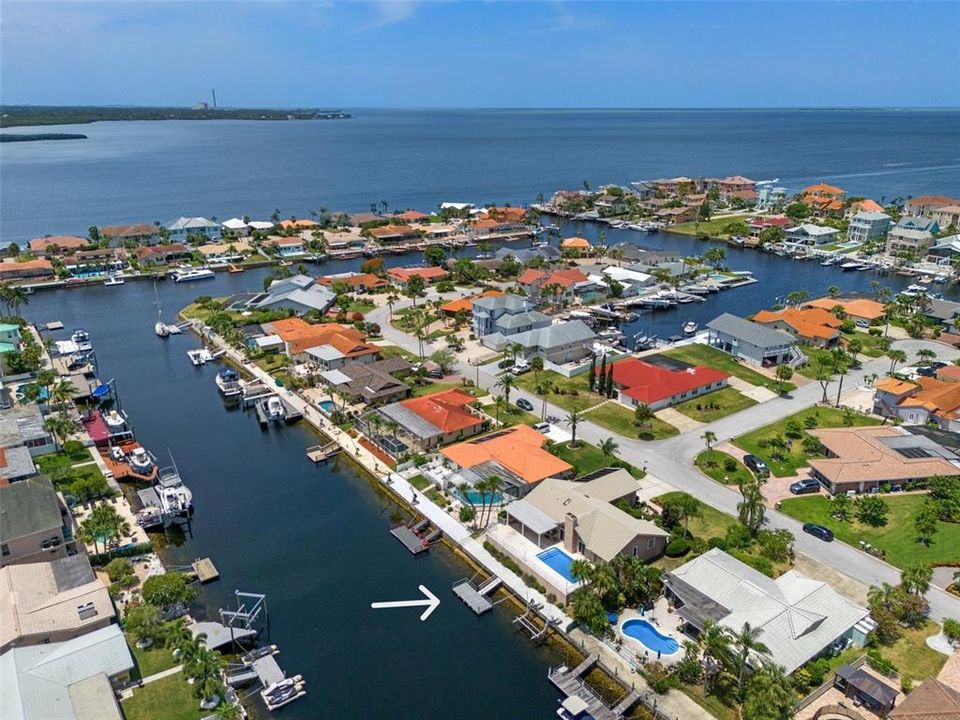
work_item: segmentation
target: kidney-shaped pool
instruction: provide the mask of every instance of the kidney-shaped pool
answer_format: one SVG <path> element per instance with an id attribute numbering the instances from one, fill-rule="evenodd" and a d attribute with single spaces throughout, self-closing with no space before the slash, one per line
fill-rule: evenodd
<path id="1" fill-rule="evenodd" d="M 679 643 L 674 637 L 663 635 L 650 623 L 646 620 L 635 618 L 626 621 L 620 626 L 623 634 L 636 640 L 653 652 L 659 653 L 663 655 L 671 655 L 679 651 Z"/>

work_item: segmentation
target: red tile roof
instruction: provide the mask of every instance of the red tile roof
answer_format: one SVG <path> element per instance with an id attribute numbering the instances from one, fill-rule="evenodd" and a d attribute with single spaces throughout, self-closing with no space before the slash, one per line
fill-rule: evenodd
<path id="1" fill-rule="evenodd" d="M 781 311 L 760 311 L 753 318 L 754 322 L 762 324 L 768 324 L 781 321 L 795 330 L 801 337 L 810 338 L 819 338 L 828 340 L 837 336 L 842 323 L 838 318 L 831 313 L 820 308 L 812 308 L 802 309 L 788 308 Z"/>
<path id="2" fill-rule="evenodd" d="M 757 217 L 750 221 L 749 225 L 752 227 L 758 227 L 762 228 L 769 227 L 790 227 L 795 224 L 791 219 L 784 216 L 773 216 L 769 217 Z"/>
<path id="3" fill-rule="evenodd" d="M 476 398 L 457 389 L 451 389 L 420 397 L 402 401 L 403 406 L 436 427 L 444 434 L 453 433 L 480 425 L 484 420 L 468 411 L 465 407 L 476 402 Z"/>
<path id="4" fill-rule="evenodd" d="M 529 285 L 547 277 L 547 273 L 536 269 L 531 268 L 524 271 L 518 278 L 517 283 L 522 284 Z"/>
<path id="5" fill-rule="evenodd" d="M 697 389 L 728 378 L 728 374 L 703 366 L 696 366 L 683 370 L 672 370 L 637 359 L 632 358 L 612 364 L 614 383 L 621 388 L 623 394 L 646 404 L 655 403 L 685 392 Z"/>
<path id="6" fill-rule="evenodd" d="M 397 215 L 396 217 L 403 220 L 410 221 L 416 221 L 424 219 L 429 217 L 429 215 L 415 210 L 407 210 Z"/>
<path id="7" fill-rule="evenodd" d="M 414 276 L 420 276 L 427 282 L 443 278 L 448 275 L 447 271 L 439 267 L 413 267 L 411 268 L 392 268 L 387 271 L 388 276 L 400 282 L 405 282 Z"/>
<path id="8" fill-rule="evenodd" d="M 43 252 L 51 245 L 55 245 L 61 249 L 74 249 L 88 246 L 91 242 L 87 238 L 65 235 L 60 235 L 56 236 L 48 236 L 41 238 L 36 238 L 29 241 L 29 249 L 33 252 Z"/>

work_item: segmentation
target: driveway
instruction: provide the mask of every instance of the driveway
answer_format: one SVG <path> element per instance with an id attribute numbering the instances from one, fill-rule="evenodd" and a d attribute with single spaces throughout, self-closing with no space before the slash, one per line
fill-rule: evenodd
<path id="1" fill-rule="evenodd" d="M 671 407 L 667 407 L 656 412 L 655 416 L 659 419 L 675 427 L 680 433 L 691 432 L 696 430 L 705 424 L 695 420 Z"/>
<path id="2" fill-rule="evenodd" d="M 730 376 L 728 380 L 728 384 L 743 395 L 759 403 L 774 399 L 778 397 L 776 393 L 764 387 L 753 385 L 735 376 Z"/>

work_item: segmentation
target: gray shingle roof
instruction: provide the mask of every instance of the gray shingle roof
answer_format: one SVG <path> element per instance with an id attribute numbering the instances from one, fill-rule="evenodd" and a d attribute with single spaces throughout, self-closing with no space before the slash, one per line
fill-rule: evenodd
<path id="1" fill-rule="evenodd" d="M 527 306 L 526 300 L 522 297 L 512 294 L 506 294 L 497 296 L 487 296 L 478 298 L 473 301 L 473 307 L 488 310 L 496 310 L 503 309 L 509 311 L 519 312 L 525 310 Z"/>
<path id="2" fill-rule="evenodd" d="M 46 531 L 54 531 L 62 527 L 62 521 L 59 501 L 49 478 L 33 478 L 14 483 L 8 486 L 0 486 L 0 541 L 5 543 L 15 539 Z"/>
<path id="3" fill-rule="evenodd" d="M 564 322 L 554 323 L 548 326 L 523 332 L 509 337 L 509 341 L 519 343 L 526 349 L 538 348 L 546 350 L 568 344 L 595 339 L 596 335 L 586 324 L 579 320 L 572 320 Z"/>
<path id="4" fill-rule="evenodd" d="M 728 313 L 724 313 L 707 323 L 708 328 L 731 336 L 748 344 L 761 348 L 775 347 L 793 343 L 792 336 L 783 331 L 767 327 Z"/>

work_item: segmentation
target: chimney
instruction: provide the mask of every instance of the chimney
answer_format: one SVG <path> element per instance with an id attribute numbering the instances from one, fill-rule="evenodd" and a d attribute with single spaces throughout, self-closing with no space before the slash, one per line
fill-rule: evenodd
<path id="1" fill-rule="evenodd" d="M 567 551 L 571 553 L 577 552 L 578 541 L 577 532 L 577 519 L 575 515 L 571 513 L 567 513 L 564 522 L 564 546 Z"/>

